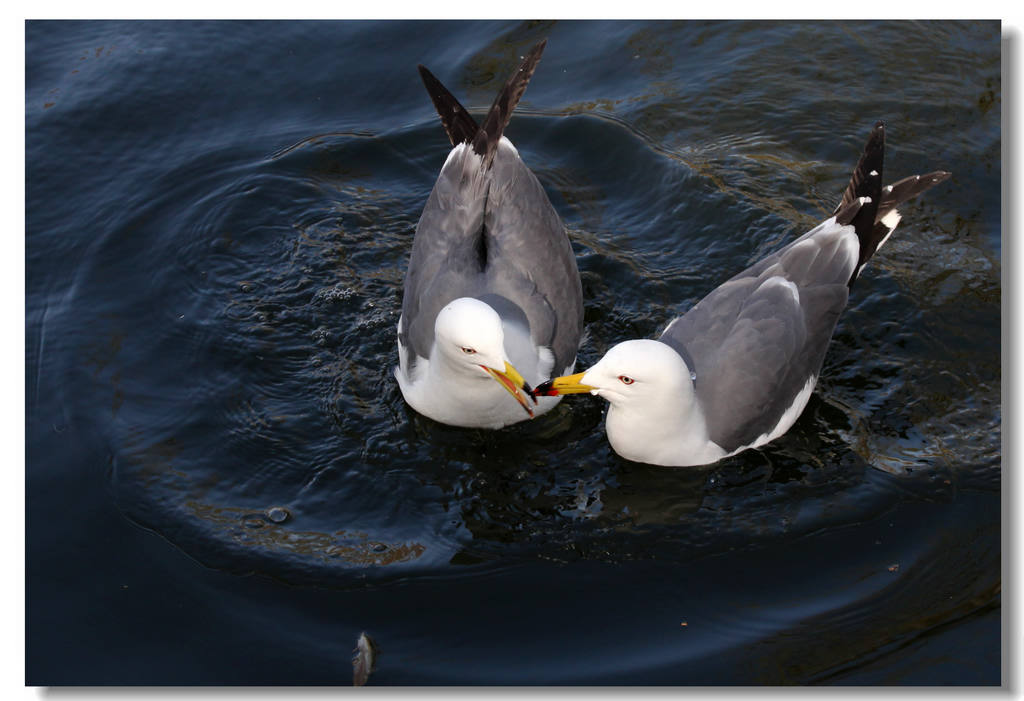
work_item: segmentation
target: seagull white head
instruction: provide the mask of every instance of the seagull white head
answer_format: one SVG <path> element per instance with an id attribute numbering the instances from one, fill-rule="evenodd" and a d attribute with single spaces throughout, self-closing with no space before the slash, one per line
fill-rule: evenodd
<path id="1" fill-rule="evenodd" d="M 606 419 L 606 432 L 613 449 L 627 459 L 659 465 L 679 464 L 679 455 L 689 456 L 690 464 L 702 464 L 720 458 L 722 450 L 708 442 L 703 415 L 696 399 L 693 377 L 683 358 L 667 344 L 654 340 L 629 340 L 612 347 L 599 362 L 583 373 L 556 378 L 537 387 L 534 395 L 547 396 L 588 392 L 606 399 L 610 404 Z"/>
<path id="2" fill-rule="evenodd" d="M 643 411 L 659 405 L 666 396 L 692 395 L 693 387 L 689 369 L 676 351 L 660 341 L 640 339 L 622 342 L 610 349 L 601 360 L 585 372 L 557 378 L 536 388 L 535 394 L 565 394 L 589 392 L 605 399 L 618 408 Z"/>
<path id="3" fill-rule="evenodd" d="M 452 301 L 439 312 L 435 321 L 435 347 L 450 370 L 468 380 L 489 378 L 495 380 L 515 398 L 532 418 L 533 414 L 531 403 L 536 404 L 536 399 L 527 397 L 523 391 L 532 392 L 523 377 L 510 363 L 504 348 L 504 334 L 500 316 L 491 306 L 475 298 L 462 297 Z"/>

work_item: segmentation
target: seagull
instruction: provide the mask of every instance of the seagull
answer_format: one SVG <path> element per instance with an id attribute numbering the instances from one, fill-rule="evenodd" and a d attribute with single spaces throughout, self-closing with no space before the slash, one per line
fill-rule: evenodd
<path id="1" fill-rule="evenodd" d="M 402 310 L 397 329 L 399 365 L 393 370 L 405 400 L 416 411 L 439 422 L 457 426 L 495 429 L 540 415 L 554 407 L 562 397 L 532 397 L 530 386 L 573 371 L 583 326 L 582 287 L 572 248 L 560 219 L 542 187 L 503 132 L 536 67 L 547 40 L 535 45 L 500 91 L 481 126 L 422 64 L 418 69 L 453 146 L 441 170 L 417 226 L 405 280 Z"/>
<path id="2" fill-rule="evenodd" d="M 670 322 L 658 339 L 627 340 L 616 345 L 587 371 L 554 379 L 535 388 L 534 394 L 544 396 L 589 392 L 609 401 L 605 430 L 612 449 L 628 460 L 664 466 L 706 465 L 769 442 L 784 434 L 801 415 L 815 386 L 837 319 L 846 305 L 850 288 L 866 263 L 885 242 L 901 219 L 896 207 L 950 177 L 944 170 L 906 178 L 882 188 L 885 127 L 880 121 L 874 127 L 844 195 L 832 216 L 794 241 L 718 286 L 688 311 Z"/>

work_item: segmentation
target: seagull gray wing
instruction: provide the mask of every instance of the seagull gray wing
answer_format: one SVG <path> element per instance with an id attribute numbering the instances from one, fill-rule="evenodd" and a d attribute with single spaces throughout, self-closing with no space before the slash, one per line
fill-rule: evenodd
<path id="1" fill-rule="evenodd" d="M 667 327 L 660 339 L 677 350 L 694 372 L 694 389 L 704 415 L 710 439 L 728 452 L 756 443 L 757 439 L 773 432 L 801 392 L 815 383 L 838 317 L 847 302 L 849 286 L 863 262 L 879 206 L 884 148 L 884 126 L 878 122 L 872 132 L 834 216 L 790 244 L 728 280 Z"/>
<path id="2" fill-rule="evenodd" d="M 417 226 L 406 274 L 403 296 L 402 317 L 399 338 L 408 356 L 403 363 L 408 368 L 415 356 L 429 357 L 434 338 L 434 322 L 441 309 L 453 299 L 480 294 L 485 288 L 479 251 L 482 237 L 487 184 L 486 173 L 479 169 L 480 159 L 470 149 L 457 147 L 448 158 L 432 190 Z"/>
<path id="3" fill-rule="evenodd" d="M 559 373 L 571 367 L 575 360 L 583 323 L 582 287 L 573 250 L 562 223 L 538 180 L 506 141 L 498 150 L 492 166 L 492 178 L 484 224 L 487 287 L 490 292 L 505 298 L 522 309 L 529 324 L 530 335 L 536 345 L 549 348 L 554 356 L 554 371 Z"/>
<path id="4" fill-rule="evenodd" d="M 848 299 L 847 282 L 857 262 L 857 248 L 852 228 L 830 221 L 809 232 L 805 236 L 724 283 L 665 329 L 660 340 L 675 348 L 686 361 L 694 375 L 695 392 L 703 410 L 711 440 L 730 453 L 771 432 L 806 385 L 816 380 L 836 322 Z"/>
<path id="5" fill-rule="evenodd" d="M 849 289 L 864 265 L 888 237 L 900 219 L 895 207 L 951 176 L 944 171 L 906 178 L 885 188 L 881 186 L 885 141 L 884 125 L 879 121 L 873 128 L 848 185 L 832 217 L 776 253 L 766 257 L 717 288 L 685 314 L 671 322 L 659 339 L 677 350 L 694 374 L 695 392 L 705 414 L 710 439 L 729 452 L 755 443 L 759 437 L 771 434 L 801 393 L 810 390 L 817 378 L 836 323 L 847 301 Z"/>
<path id="6" fill-rule="evenodd" d="M 551 348 L 559 372 L 572 364 L 583 327 L 582 288 L 571 245 L 558 216 L 541 185 L 502 133 L 535 68 L 546 42 L 534 46 L 500 92 L 480 128 L 453 96 L 423 66 L 419 69 L 451 141 L 456 144 L 443 167 L 417 226 L 405 283 L 400 340 L 407 351 L 406 366 L 417 356 L 428 357 L 433 343 L 434 321 L 440 310 L 453 299 L 468 295 L 486 300 L 505 319 L 527 325 L 535 345 Z"/>

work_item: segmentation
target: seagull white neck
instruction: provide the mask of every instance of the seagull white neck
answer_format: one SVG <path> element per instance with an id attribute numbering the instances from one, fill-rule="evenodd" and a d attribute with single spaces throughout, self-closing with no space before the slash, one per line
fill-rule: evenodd
<path id="1" fill-rule="evenodd" d="M 418 412 L 442 423 L 466 427 L 497 428 L 525 420 L 528 415 L 514 397 L 489 375 L 461 356 L 455 359 L 441 349 L 442 340 L 439 333 L 428 357 L 415 356 L 410 363 L 406 361 L 407 353 L 402 341 L 403 320 L 399 319 L 398 342 L 400 366 L 394 371 L 405 400 Z M 502 321 L 504 351 L 509 360 L 532 386 L 549 379 L 554 357 L 548 348 L 533 346 L 527 330 L 519 325 Z M 560 401 L 562 397 L 539 397 L 533 409 L 535 416 L 548 411 Z"/>
<path id="2" fill-rule="evenodd" d="M 471 366 L 458 365 L 435 347 L 429 360 L 422 361 L 423 373 L 415 382 L 403 388 L 407 401 L 419 412 L 443 423 L 488 428 L 496 428 L 521 420 L 526 416 L 521 406 L 494 380 L 482 372 L 474 372 Z"/>
<path id="3" fill-rule="evenodd" d="M 528 330 L 519 324 L 502 319 L 502 323 L 504 335 L 504 347 L 510 361 L 531 385 L 536 385 L 551 378 L 556 371 L 553 367 L 554 363 L 554 356 L 548 348 L 535 345 Z M 572 365 L 567 370 L 571 371 Z"/>

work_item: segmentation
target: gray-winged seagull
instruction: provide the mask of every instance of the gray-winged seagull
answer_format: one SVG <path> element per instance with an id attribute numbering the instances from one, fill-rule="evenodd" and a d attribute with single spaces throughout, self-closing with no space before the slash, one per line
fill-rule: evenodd
<path id="1" fill-rule="evenodd" d="M 874 128 L 841 201 L 832 217 L 713 290 L 687 312 L 669 323 L 658 340 L 629 340 L 612 347 L 599 362 L 583 373 L 560 377 L 535 388 L 536 395 L 590 392 L 609 401 L 605 430 L 613 450 L 629 460 L 667 466 L 702 465 L 768 443 L 787 431 L 803 411 L 814 387 L 837 320 L 847 302 L 849 290 L 865 263 L 887 239 L 901 219 L 895 207 L 949 177 L 949 172 L 938 171 L 922 176 L 912 176 L 883 188 L 884 126 L 880 121 Z"/>
<path id="2" fill-rule="evenodd" d="M 573 370 L 583 325 L 582 286 L 570 242 L 557 214 L 538 181 L 503 132 L 538 63 L 546 41 L 541 41 L 530 51 L 497 96 L 481 126 L 424 66 L 418 68 L 453 146 L 443 166 L 418 223 L 407 270 L 398 335 L 399 366 L 394 371 L 404 397 L 414 410 L 442 423 L 466 427 L 499 428 L 550 410 L 561 397 L 533 398 L 529 386 Z"/>

